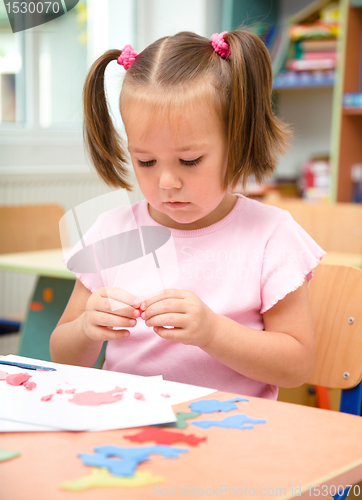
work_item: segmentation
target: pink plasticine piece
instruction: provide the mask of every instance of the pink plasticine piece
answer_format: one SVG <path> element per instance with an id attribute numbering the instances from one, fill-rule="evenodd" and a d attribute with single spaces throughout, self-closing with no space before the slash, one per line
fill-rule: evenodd
<path id="1" fill-rule="evenodd" d="M 141 393 L 136 392 L 134 395 L 134 398 L 140 401 L 146 401 L 144 395 Z"/>
<path id="2" fill-rule="evenodd" d="M 161 394 L 162 397 L 166 398 L 170 398 L 171 396 L 167 393 L 165 394 Z"/>
<path id="3" fill-rule="evenodd" d="M 5 372 L 1 371 L 0 372 L 0 380 L 6 380 L 6 379 L 9 374 Z"/>
<path id="4" fill-rule="evenodd" d="M 206 437 L 199 438 L 192 434 L 185 434 L 181 432 L 169 431 L 161 428 L 155 427 L 146 427 L 145 429 L 133 435 L 125 436 L 125 438 L 133 442 L 137 441 L 143 443 L 141 442 L 153 441 L 157 444 L 168 445 L 178 442 L 183 442 L 188 444 L 192 446 L 197 446 L 201 442 L 206 441 Z"/>
<path id="5" fill-rule="evenodd" d="M 41 399 L 41 401 L 50 401 L 54 395 L 55 394 L 48 394 L 50 395 L 43 396 Z"/>
<path id="6" fill-rule="evenodd" d="M 26 382 L 31 378 L 31 377 L 32 376 L 26 373 L 17 373 L 19 374 L 14 374 L 8 375 L 6 379 L 6 383 L 13 386 L 18 386 L 22 385 Z"/>
<path id="7" fill-rule="evenodd" d="M 57 389 L 56 392 L 56 394 L 63 394 L 63 389 Z"/>
<path id="8" fill-rule="evenodd" d="M 68 401 L 78 405 L 93 406 L 97 406 L 103 404 L 107 404 L 114 403 L 121 400 L 123 397 L 123 393 L 125 390 L 118 387 L 114 389 L 109 391 L 103 392 L 88 391 L 80 393 L 74 395 L 72 399 Z"/>
<path id="9" fill-rule="evenodd" d="M 69 394 L 74 394 L 76 391 L 76 389 L 67 389 L 69 390 L 65 390 L 64 393 Z"/>
<path id="10" fill-rule="evenodd" d="M 35 382 L 31 381 L 28 381 L 23 384 L 26 389 L 30 391 L 31 390 L 35 389 L 37 386 Z"/>

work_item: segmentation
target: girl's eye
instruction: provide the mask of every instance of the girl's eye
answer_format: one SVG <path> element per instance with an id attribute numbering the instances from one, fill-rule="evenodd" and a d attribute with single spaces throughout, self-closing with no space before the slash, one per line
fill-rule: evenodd
<path id="1" fill-rule="evenodd" d="M 194 166 L 198 164 L 201 160 L 202 158 L 201 156 L 193 160 L 180 160 L 181 163 L 186 166 Z"/>
<path id="2" fill-rule="evenodd" d="M 138 161 L 138 165 L 141 167 L 150 167 L 154 165 L 155 164 L 155 160 L 144 161 L 138 160 L 136 161 Z"/>

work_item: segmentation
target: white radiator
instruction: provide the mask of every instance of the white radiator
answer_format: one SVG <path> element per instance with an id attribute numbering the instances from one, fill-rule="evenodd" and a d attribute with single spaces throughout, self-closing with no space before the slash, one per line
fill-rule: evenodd
<path id="1" fill-rule="evenodd" d="M 93 172 L 88 171 L 83 167 L 67 165 L 63 167 L 56 167 L 50 172 L 48 168 L 42 172 L 40 168 L 30 174 L 26 168 L 0 169 L 0 204 L 58 203 L 67 211 L 86 201 L 111 191 Z M 32 293 L 35 282 L 35 275 L 0 270 L 0 317 L 24 312 Z M 131 204 L 143 198 L 138 188 L 133 192 L 128 194 Z"/>

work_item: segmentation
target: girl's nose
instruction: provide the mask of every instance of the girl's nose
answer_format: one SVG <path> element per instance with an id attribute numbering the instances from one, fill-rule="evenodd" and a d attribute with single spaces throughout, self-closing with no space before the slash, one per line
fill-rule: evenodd
<path id="1" fill-rule="evenodd" d="M 161 189 L 169 190 L 174 188 L 178 189 L 182 187 L 182 183 L 181 180 L 176 173 L 168 169 L 164 169 L 161 173 L 159 181 L 159 185 Z"/>

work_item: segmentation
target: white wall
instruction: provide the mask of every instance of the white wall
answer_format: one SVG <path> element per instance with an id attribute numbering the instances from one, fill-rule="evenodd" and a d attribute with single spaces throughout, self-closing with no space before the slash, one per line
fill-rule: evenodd
<path id="1" fill-rule="evenodd" d="M 326 88 L 324 89 L 285 89 L 278 91 L 278 116 L 291 126 L 294 134 L 294 138 L 291 142 L 291 148 L 285 156 L 280 158 L 277 170 L 277 176 L 289 178 L 298 177 L 301 164 L 309 160 L 314 156 L 328 156 L 330 151 L 332 110 L 333 92 L 333 88 Z"/>
<path id="2" fill-rule="evenodd" d="M 137 34 L 138 34 L 137 47 L 140 52 L 147 46 L 154 41 L 161 37 L 175 34 L 181 31 L 193 31 L 203 36 L 207 36 L 207 0 L 184 0 L 180 1 L 160 0 L 137 0 L 138 17 Z"/>

